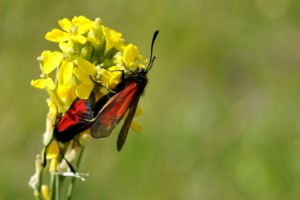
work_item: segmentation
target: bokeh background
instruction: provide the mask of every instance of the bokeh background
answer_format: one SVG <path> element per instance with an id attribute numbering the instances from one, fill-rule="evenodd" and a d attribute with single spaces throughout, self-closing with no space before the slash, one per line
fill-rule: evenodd
<path id="1" fill-rule="evenodd" d="M 87 0 L 83 1 L 41 0 L 14 1 L 0 0 L 0 90 L 1 94 L 0 107 L 0 199 L 33 199 L 33 191 L 28 186 L 28 180 L 34 172 L 34 157 L 41 149 L 47 109 L 45 100 L 47 96 L 44 91 L 35 89 L 30 86 L 30 81 L 37 78 L 40 73 L 37 58 L 44 49 L 56 50 L 56 45 L 46 41 L 44 37 L 45 33 L 58 26 L 57 21 L 65 17 L 71 18 L 75 15 L 84 15 L 92 19 L 100 17 L 105 25 L 120 31 L 127 42 L 136 44 L 145 56 L 149 55 L 151 38 L 154 30 L 159 29 L 160 33 L 155 46 L 156 62 L 149 74 L 149 82 L 145 94 L 139 102 L 144 114 L 135 120 L 144 127 L 140 135 L 131 131 L 122 152 L 116 152 L 117 129 L 112 136 L 104 140 L 92 140 L 88 143 L 79 171 L 91 173 L 85 182 L 77 181 L 75 190 L 74 199 L 119 199 L 141 200 L 156 199 L 192 200 L 247 199 L 266 200 L 299 199 L 300 193 L 300 60 L 300 3 L 296 0 L 248 0 L 244 1 L 232 0 L 164 0 L 141 1 L 137 0 Z"/>

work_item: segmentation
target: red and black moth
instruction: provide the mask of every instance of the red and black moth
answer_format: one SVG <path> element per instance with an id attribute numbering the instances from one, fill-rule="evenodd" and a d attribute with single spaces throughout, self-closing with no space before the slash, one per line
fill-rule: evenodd
<path id="1" fill-rule="evenodd" d="M 57 141 L 62 142 L 67 142 L 71 140 L 77 135 L 82 132 L 90 128 L 90 121 L 93 117 L 93 113 L 95 106 L 95 97 L 93 93 L 92 92 L 90 96 L 88 99 L 84 100 L 85 99 L 76 98 L 64 115 L 62 116 L 54 127 L 53 136 Z"/>
<path id="2" fill-rule="evenodd" d="M 148 80 L 146 75 L 153 65 L 155 58 L 152 54 L 153 54 L 153 49 L 154 43 L 159 31 L 155 31 L 152 41 L 151 48 L 150 60 L 148 65 L 146 69 L 139 68 L 136 70 L 131 72 L 126 77 L 123 72 L 123 79 L 116 88 L 114 93 L 111 98 L 107 101 L 97 115 L 92 121 L 90 131 L 92 138 L 103 138 L 109 136 L 114 128 L 120 121 L 124 116 L 127 111 L 128 111 L 125 121 L 122 127 L 118 137 L 117 144 L 117 148 L 119 152 L 125 143 L 130 126 L 133 118 L 135 114 L 139 99 L 145 88 Z"/>
<path id="3" fill-rule="evenodd" d="M 53 141 L 65 143 L 70 141 L 75 138 L 75 136 L 90 128 L 91 136 L 94 138 L 103 138 L 109 136 L 114 128 L 120 121 L 128 110 L 129 111 L 118 137 L 117 146 L 118 151 L 120 151 L 125 143 L 128 132 L 138 104 L 139 99 L 144 90 L 148 80 L 147 77 L 147 73 L 151 68 L 156 56 L 152 56 L 154 43 L 159 32 L 156 31 L 153 37 L 151 47 L 151 52 L 149 64 L 146 69 L 139 68 L 127 75 L 115 89 L 102 97 L 95 104 L 95 97 L 93 92 L 91 93 L 89 98 L 84 100 L 85 99 L 76 98 L 64 115 L 59 119 L 54 127 L 53 138 L 45 148 L 44 161 L 44 166 L 46 166 L 46 157 L 47 149 Z M 61 149 L 60 152 L 63 158 L 67 163 L 73 174 L 77 173 L 70 163 L 65 159 Z"/>
<path id="4" fill-rule="evenodd" d="M 129 108 L 129 112 L 119 136 L 118 143 L 118 149 L 120 150 L 124 143 L 131 123 L 134 116 L 139 99 L 147 83 L 147 79 L 146 75 L 151 68 L 153 64 L 155 57 L 152 56 L 154 42 L 157 36 L 158 32 L 157 30 L 154 34 L 151 47 L 151 53 L 149 65 L 145 70 L 140 68 L 123 78 L 122 82 L 115 88 L 115 91 L 111 91 L 99 99 L 95 104 L 95 96 L 93 92 L 91 93 L 89 98 L 84 100 L 85 99 L 76 98 L 64 115 L 59 119 L 54 127 L 53 136 L 56 141 L 61 142 L 68 142 L 74 138 L 75 136 L 91 127 L 91 135 L 95 138 L 101 138 L 109 136 L 114 127 L 116 126 L 123 117 Z"/>

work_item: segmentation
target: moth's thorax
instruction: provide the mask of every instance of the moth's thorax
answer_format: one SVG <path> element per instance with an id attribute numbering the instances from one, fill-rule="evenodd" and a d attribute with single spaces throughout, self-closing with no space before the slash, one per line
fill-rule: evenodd
<path id="1" fill-rule="evenodd" d="M 136 69 L 138 70 L 132 72 L 124 77 L 124 79 L 117 87 L 117 91 L 119 91 L 123 90 L 126 86 L 127 85 L 133 82 L 137 83 L 139 89 L 138 93 L 142 93 L 148 81 L 147 77 L 147 73 L 148 71 L 144 69 L 140 68 Z"/>

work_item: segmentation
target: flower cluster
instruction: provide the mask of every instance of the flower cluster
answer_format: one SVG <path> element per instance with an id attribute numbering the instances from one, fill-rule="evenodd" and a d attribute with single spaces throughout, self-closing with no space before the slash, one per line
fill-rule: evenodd
<path id="1" fill-rule="evenodd" d="M 30 81 L 32 86 L 39 89 L 45 89 L 49 95 L 47 101 L 49 109 L 46 121 L 46 130 L 44 134 L 44 150 L 36 157 L 36 172 L 32 177 L 30 181 L 30 186 L 34 188 L 36 197 L 44 194 L 44 198 L 47 198 L 47 185 L 43 185 L 42 178 L 44 171 L 48 168 L 51 173 L 67 173 L 69 169 L 65 161 L 61 156 L 62 152 L 64 156 L 70 163 L 74 163 L 78 162 L 78 156 L 86 140 L 90 136 L 86 132 L 82 133 L 72 140 L 60 145 L 56 142 L 52 142 L 54 126 L 59 118 L 65 113 L 76 98 L 87 99 L 93 91 L 97 101 L 99 99 L 109 91 L 114 89 L 122 80 L 122 73 L 127 74 L 139 68 L 144 68 L 145 61 L 135 45 L 131 44 L 126 44 L 121 33 L 102 25 L 102 21 L 98 18 L 93 21 L 83 16 L 76 16 L 71 20 L 65 18 L 59 21 L 58 23 L 62 30 L 58 29 L 54 29 L 46 34 L 45 38 L 49 41 L 58 43 L 60 51 L 51 51 L 47 50 L 42 52 L 38 59 L 42 73 L 39 79 Z M 45 167 L 45 160 L 49 161 Z M 136 129 L 140 128 L 136 125 Z"/>

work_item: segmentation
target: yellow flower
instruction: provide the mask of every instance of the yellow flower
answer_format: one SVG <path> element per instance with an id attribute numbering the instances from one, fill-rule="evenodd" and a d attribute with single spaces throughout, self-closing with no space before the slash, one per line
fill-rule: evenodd
<path id="1" fill-rule="evenodd" d="M 43 51 L 41 55 L 38 59 L 40 61 L 41 65 L 41 69 L 43 73 L 42 75 L 43 79 L 32 80 L 31 83 L 31 85 L 37 88 L 42 89 L 47 89 L 54 90 L 56 86 L 55 85 L 53 80 L 49 77 L 47 77 L 53 70 L 59 66 L 63 58 L 63 54 L 59 52 L 55 51 L 56 52 L 47 51 Z"/>
<path id="2" fill-rule="evenodd" d="M 41 191 L 42 189 L 42 194 L 45 200 L 50 200 L 50 197 L 48 187 L 47 185 L 42 185 Z"/>
<path id="3" fill-rule="evenodd" d="M 120 69 L 116 66 L 113 66 L 108 69 L 109 70 L 104 69 L 104 68 L 100 70 L 100 74 L 101 80 L 100 78 L 101 83 L 105 85 L 108 88 L 113 90 L 121 81 L 122 77 L 122 73 L 120 71 L 116 71 Z"/>
<path id="4" fill-rule="evenodd" d="M 55 85 L 52 79 L 48 77 L 49 78 L 43 79 L 32 80 L 31 83 L 32 86 L 37 88 L 40 89 L 45 89 L 54 90 L 56 86 Z"/>
<path id="5" fill-rule="evenodd" d="M 138 56 L 138 51 L 136 46 L 131 44 L 129 44 L 129 46 L 128 44 L 124 50 L 123 56 L 123 60 L 125 64 L 126 67 L 132 67 L 132 66 L 136 60 L 137 54 Z"/>
<path id="6" fill-rule="evenodd" d="M 60 26 L 64 31 L 62 31 L 58 29 L 54 29 L 46 34 L 45 38 L 50 41 L 55 42 L 75 41 L 80 43 L 82 44 L 86 43 L 86 39 L 87 38 L 82 35 L 84 34 L 90 30 L 94 25 L 93 21 L 90 20 L 83 16 L 78 16 L 80 17 L 75 16 L 71 22 L 69 19 L 65 18 L 61 20 L 59 20 L 59 24 Z"/>
<path id="7" fill-rule="evenodd" d="M 94 87 L 94 84 L 92 83 L 88 84 L 90 83 L 83 82 L 79 84 L 78 84 L 75 91 L 77 96 L 82 99 L 87 99 L 90 95 L 90 94 Z M 80 71 L 78 70 L 77 75 L 81 73 L 78 73 Z"/>
<path id="8" fill-rule="evenodd" d="M 134 70 L 138 67 L 139 68 L 145 68 L 144 63 L 146 62 L 141 54 L 139 54 L 138 49 L 135 45 L 131 44 L 128 44 L 124 49 L 123 56 L 118 57 L 117 62 L 120 65 L 125 64 L 126 68 L 127 68 L 130 70 Z"/>
<path id="9" fill-rule="evenodd" d="M 50 94 L 52 99 L 55 100 L 55 104 L 57 104 L 57 106 L 58 112 L 63 113 L 67 111 L 67 110 L 75 99 L 76 99 L 77 96 L 75 92 L 75 85 L 71 82 L 73 81 L 70 81 L 66 84 L 57 84 L 56 94 Z"/>
<path id="10" fill-rule="evenodd" d="M 74 69 L 74 74 L 80 81 L 80 83 L 77 83 L 76 86 L 76 93 L 79 98 L 86 99 L 89 97 L 91 92 L 94 87 L 94 82 L 90 78 L 96 75 L 96 66 L 89 62 L 85 60 L 80 57 L 78 57 L 75 61 L 75 62 L 78 67 Z"/>
<path id="11" fill-rule="evenodd" d="M 122 37 L 122 34 L 114 30 L 104 26 L 102 26 L 102 30 L 104 35 L 105 35 L 106 39 L 106 47 L 105 52 L 107 52 L 113 47 L 120 51 L 123 51 L 125 46 L 125 43 Z"/>
<path id="12" fill-rule="evenodd" d="M 40 57 L 39 58 L 40 62 L 42 62 L 42 70 L 44 74 L 50 74 L 54 69 L 58 67 L 61 62 L 63 58 L 63 53 L 55 51 L 54 52 L 48 51 L 43 51 Z"/>
<path id="13" fill-rule="evenodd" d="M 74 64 L 73 62 L 63 61 L 61 65 L 60 69 L 58 73 L 58 83 L 63 85 L 68 83 L 72 77 Z"/>
<path id="14" fill-rule="evenodd" d="M 57 164 L 58 162 L 58 158 L 60 154 L 60 148 L 58 147 L 58 143 L 52 142 L 49 147 L 47 151 L 47 159 L 51 160 L 50 162 L 50 166 L 49 171 L 52 172 L 56 171 Z"/>

